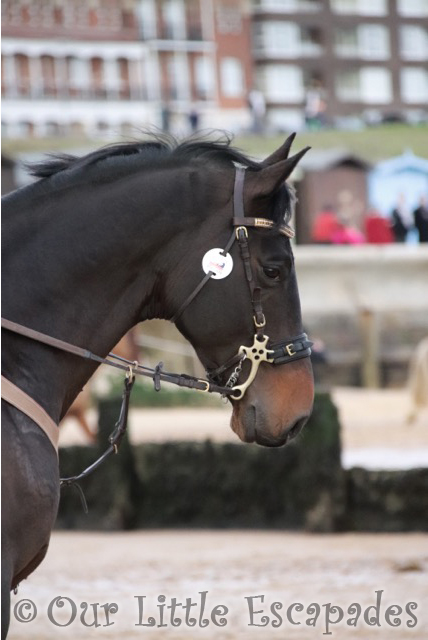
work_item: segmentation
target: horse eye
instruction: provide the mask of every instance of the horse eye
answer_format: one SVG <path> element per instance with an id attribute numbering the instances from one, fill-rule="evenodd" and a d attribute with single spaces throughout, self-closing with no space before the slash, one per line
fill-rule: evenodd
<path id="1" fill-rule="evenodd" d="M 280 269 L 276 267 L 264 267 L 263 269 L 264 273 L 268 278 L 273 279 L 278 279 L 280 276 Z"/>

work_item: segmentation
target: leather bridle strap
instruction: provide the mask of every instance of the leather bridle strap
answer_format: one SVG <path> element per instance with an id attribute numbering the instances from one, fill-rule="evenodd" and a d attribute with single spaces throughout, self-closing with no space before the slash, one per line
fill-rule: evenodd
<path id="1" fill-rule="evenodd" d="M 50 336 L 17 323 L 1 317 L 1 327 L 18 334 L 48 345 L 63 351 L 65 351 L 83 358 L 94 360 L 101 363 L 105 362 L 105 359 L 98 356 L 85 349 L 81 348 L 59 339 Z"/>
<path id="2" fill-rule="evenodd" d="M 56 452 L 58 453 L 58 448 L 59 430 L 57 425 L 42 407 L 32 398 L 22 390 L 2 375 L 1 378 L 1 398 L 22 412 L 29 417 L 45 432 Z"/>
<path id="3" fill-rule="evenodd" d="M 134 374 L 145 376 L 153 379 L 159 390 L 161 381 L 171 383 L 179 386 L 204 392 L 219 393 L 223 395 L 231 395 L 231 390 L 207 380 L 198 378 L 184 374 L 178 374 L 162 371 L 160 365 L 154 369 L 144 366 L 136 362 L 131 362 L 112 353 L 106 358 L 103 358 L 86 349 L 81 348 L 59 339 L 52 337 L 1 317 L 1 326 L 3 328 L 36 341 L 83 358 L 114 367 L 128 373 L 131 369 Z M 116 358 L 116 362 L 109 358 Z"/>
<path id="4" fill-rule="evenodd" d="M 257 323 L 261 325 L 262 319 L 261 304 L 257 301 L 261 299 L 260 292 L 253 288 L 252 283 L 253 279 L 248 242 L 248 236 L 247 227 L 251 227 L 267 229 L 272 229 L 277 225 L 274 221 L 264 218 L 246 217 L 244 209 L 244 199 L 243 195 L 245 176 L 245 168 L 241 167 L 237 167 L 235 171 L 234 189 L 233 196 L 233 208 L 234 214 L 232 219 L 232 223 L 234 228 L 228 242 L 222 252 L 222 255 L 226 255 L 230 250 L 236 240 L 239 242 L 241 257 L 243 261 L 246 279 L 250 286 L 250 293 L 253 305 L 254 314 L 257 319 Z M 213 272 L 209 271 L 198 284 L 184 301 L 171 319 L 174 324 L 212 277 Z M 290 238 L 294 237 L 294 233 L 291 228 L 283 224 L 278 227 L 280 233 Z"/>
<path id="5" fill-rule="evenodd" d="M 203 278 L 191 293 L 184 301 L 178 310 L 175 314 L 171 319 L 171 322 L 175 323 L 177 319 L 181 316 L 184 311 L 207 283 L 211 278 L 214 272 L 208 271 Z M 236 238 L 234 229 L 231 235 L 228 242 L 222 252 L 221 251 L 222 255 L 226 255 L 230 250 Z"/>

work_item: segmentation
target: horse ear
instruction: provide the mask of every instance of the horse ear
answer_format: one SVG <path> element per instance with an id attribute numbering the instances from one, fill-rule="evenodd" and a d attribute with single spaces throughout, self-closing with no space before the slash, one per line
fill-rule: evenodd
<path id="1" fill-rule="evenodd" d="M 261 166 L 266 167 L 275 164 L 280 161 L 288 158 L 291 147 L 296 135 L 295 131 L 288 137 L 282 145 L 263 161 L 261 162 Z"/>
<path id="2" fill-rule="evenodd" d="M 252 189 L 254 197 L 263 196 L 267 196 L 278 190 L 290 175 L 301 159 L 311 147 L 308 146 L 296 154 L 289 158 L 263 168 L 259 171 L 252 173 L 253 183 Z"/>

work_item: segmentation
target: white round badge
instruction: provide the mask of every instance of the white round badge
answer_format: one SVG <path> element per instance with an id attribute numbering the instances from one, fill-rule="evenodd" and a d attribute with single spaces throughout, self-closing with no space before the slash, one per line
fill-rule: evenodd
<path id="1" fill-rule="evenodd" d="M 202 264 L 203 271 L 207 274 L 211 271 L 214 275 L 210 276 L 214 279 L 222 279 L 228 276 L 231 272 L 233 268 L 233 260 L 229 252 L 225 255 L 222 254 L 223 250 L 220 248 L 215 248 L 208 251 L 203 257 Z"/>

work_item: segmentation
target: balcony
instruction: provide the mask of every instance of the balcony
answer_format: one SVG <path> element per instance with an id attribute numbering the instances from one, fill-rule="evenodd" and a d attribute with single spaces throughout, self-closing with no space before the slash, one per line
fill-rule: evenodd
<path id="1" fill-rule="evenodd" d="M 351 58 L 365 60 L 388 60 L 390 55 L 389 50 L 383 48 L 373 49 L 369 49 L 359 44 L 354 45 L 341 43 L 335 46 L 335 52 L 338 58 Z"/>
<path id="2" fill-rule="evenodd" d="M 26 83 L 5 84 L 3 81 L 2 92 L 2 98 L 5 100 L 30 100 L 45 101 L 56 100 L 60 101 L 64 100 L 79 101 L 94 101 L 117 100 L 122 101 L 147 100 L 146 92 L 143 88 L 133 86 L 131 91 L 131 88 L 127 83 L 115 88 L 104 86 L 95 87 L 92 85 L 79 85 L 71 83 L 68 85 L 44 85 L 36 84 L 31 87 Z"/>
<path id="3" fill-rule="evenodd" d="M 322 4 L 321 0 L 254 0 L 254 12 L 258 14 L 263 13 L 289 14 L 292 13 L 312 13 L 320 11 L 322 8 Z"/>

